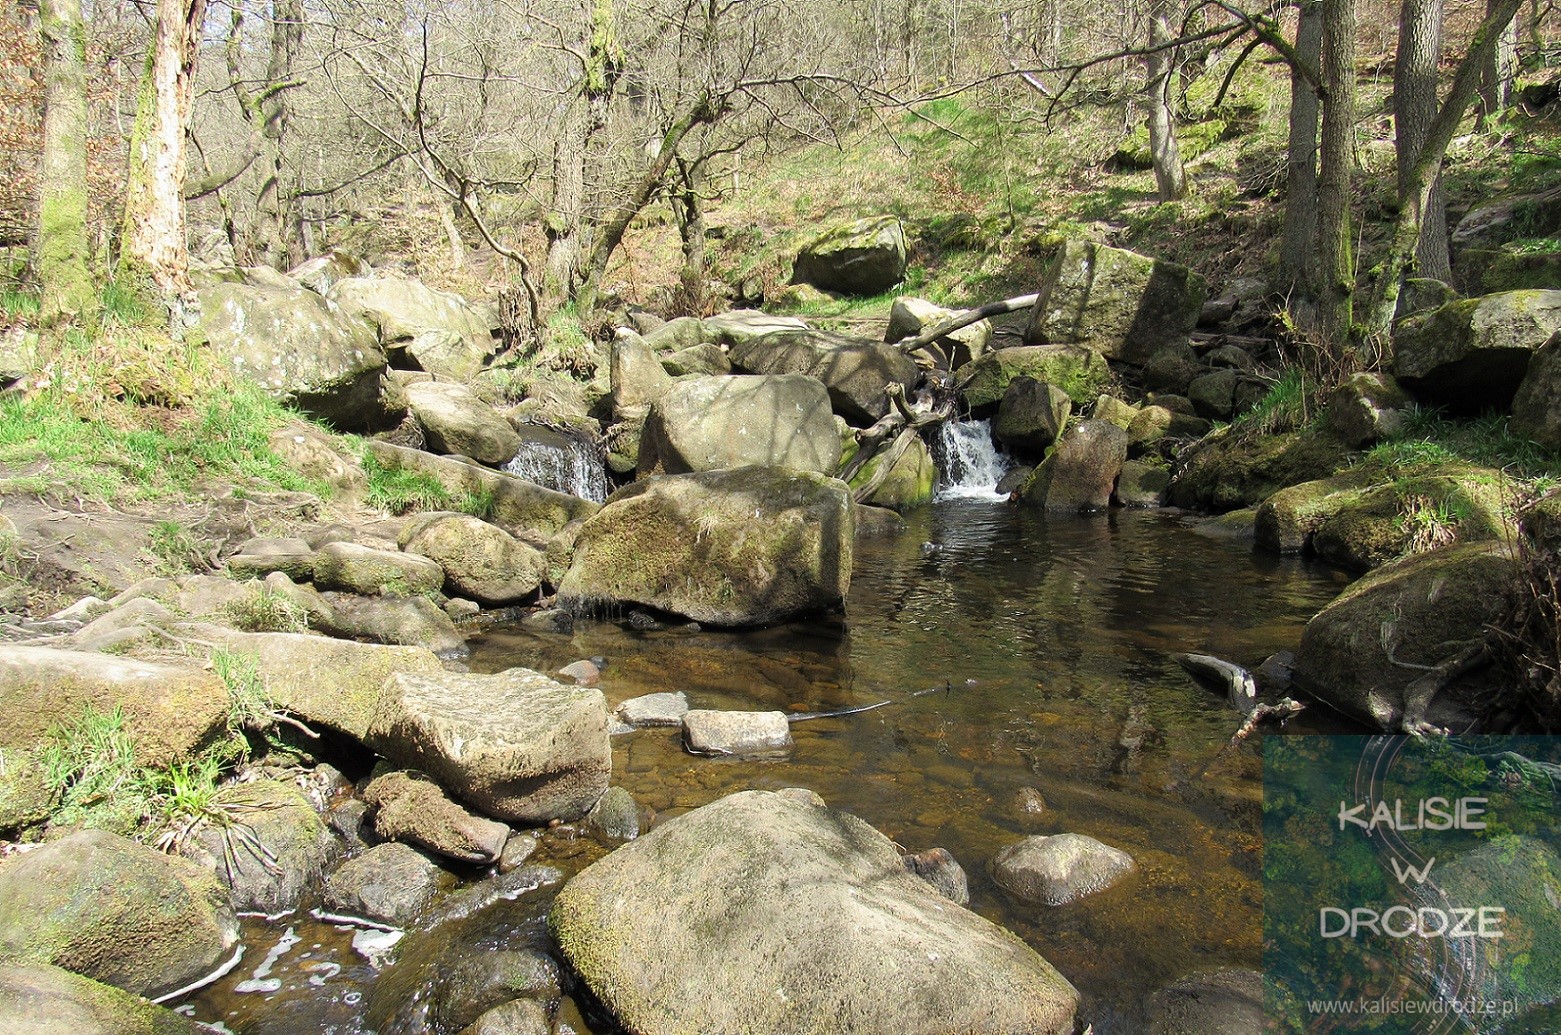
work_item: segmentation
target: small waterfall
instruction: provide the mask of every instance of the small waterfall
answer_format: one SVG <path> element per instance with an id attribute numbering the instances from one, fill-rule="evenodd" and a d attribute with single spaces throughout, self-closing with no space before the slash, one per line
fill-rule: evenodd
<path id="1" fill-rule="evenodd" d="M 521 447 L 516 455 L 503 467 L 504 471 L 545 487 L 599 503 L 607 497 L 607 478 L 604 464 L 597 448 L 582 437 L 536 426 L 524 428 Z"/>
<path id="2" fill-rule="evenodd" d="M 1004 499 L 994 489 L 1008 469 L 1008 461 L 996 449 L 988 420 L 958 422 L 948 421 L 941 424 L 932 450 L 940 472 L 936 498 L 941 499 L 965 498 L 997 500 Z"/>

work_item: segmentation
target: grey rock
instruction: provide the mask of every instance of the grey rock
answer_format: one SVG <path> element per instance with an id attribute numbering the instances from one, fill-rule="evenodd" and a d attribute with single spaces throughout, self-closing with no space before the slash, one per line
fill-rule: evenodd
<path id="1" fill-rule="evenodd" d="M 1128 854 L 1085 835 L 1065 833 L 1051 836 L 1033 836 L 1001 849 L 993 858 L 993 876 L 1002 888 L 1024 901 L 1056 906 L 1064 905 L 1117 884 L 1136 868 Z"/>
<path id="2" fill-rule="evenodd" d="M 694 754 L 748 756 L 783 754 L 793 746 L 789 724 L 784 712 L 739 712 L 696 709 L 686 712 L 682 718 L 684 744 Z"/>
<path id="3" fill-rule="evenodd" d="M 625 842 L 635 840 L 641 833 L 640 812 L 638 804 L 630 793 L 622 787 L 610 787 L 585 818 L 585 825 L 610 841 Z"/>
<path id="4" fill-rule="evenodd" d="M 215 801 L 221 807 L 235 809 L 246 831 L 242 841 L 230 836 L 226 829 L 208 825 L 185 844 L 182 854 L 213 871 L 230 889 L 230 900 L 235 910 L 273 915 L 296 909 L 305 895 L 315 891 L 332 849 L 331 836 L 311 803 L 296 786 L 272 780 L 261 780 L 223 788 Z"/>
<path id="5" fill-rule="evenodd" d="M 904 230 L 899 220 L 891 216 L 877 216 L 832 228 L 805 245 L 796 258 L 793 270 L 793 282 L 810 284 L 821 289 L 859 295 L 873 295 L 888 290 L 904 277 L 908 255 Z"/>
<path id="6" fill-rule="evenodd" d="M 779 375 L 804 374 L 824 384 L 834 411 L 860 426 L 870 424 L 889 412 L 888 385 L 897 384 L 908 394 L 918 380 L 918 367 L 910 357 L 887 343 L 817 330 L 780 331 L 748 340 L 732 348 L 731 358 L 735 368 L 755 374 Z"/>
<path id="7" fill-rule="evenodd" d="M 343 863 L 327 878 L 324 897 L 326 906 L 332 912 L 401 927 L 409 926 L 431 905 L 440 887 L 441 868 L 421 852 L 403 843 L 391 842 L 378 845 Z"/>
<path id="8" fill-rule="evenodd" d="M 491 466 L 503 465 L 514 457 L 520 446 L 520 436 L 505 417 L 466 387 L 455 384 L 423 382 L 406 386 L 405 391 L 412 414 L 417 420 L 432 451 L 449 455 L 461 455 Z"/>
<path id="9" fill-rule="evenodd" d="M 1263 975 L 1257 971 L 1240 968 L 1221 968 L 1191 974 L 1154 993 L 1148 1001 L 1148 1035 L 1256 1035 L 1271 1029 L 1264 1005 Z"/>
<path id="10" fill-rule="evenodd" d="M 618 717 L 631 727 L 669 727 L 681 725 L 683 716 L 689 709 L 686 693 L 679 691 L 649 694 L 622 702 L 615 711 Z"/>
<path id="11" fill-rule="evenodd" d="M 22 1035 L 203 1035 L 210 1029 L 135 995 L 54 966 L 0 964 L 0 1031 Z"/>
<path id="12" fill-rule="evenodd" d="M 831 475 L 840 462 L 841 446 L 831 415 L 829 397 L 821 381 L 801 373 L 763 376 L 690 378 L 667 388 L 652 406 L 642 431 L 637 463 L 640 474 L 676 474 L 750 466 L 781 466 Z"/>
<path id="13" fill-rule="evenodd" d="M 1072 239 L 1060 248 L 1045 276 L 1025 334 L 1025 344 L 1084 344 L 1109 358 L 1141 365 L 1162 347 L 1184 342 L 1197 321 L 1207 290 L 1203 279 L 1183 266 L 1130 252 Z"/>
<path id="14" fill-rule="evenodd" d="M 962 906 L 969 906 L 970 898 L 966 873 L 948 850 L 939 846 L 925 851 L 903 856 L 903 862 L 908 870 L 927 882 L 941 895 Z"/>
<path id="15" fill-rule="evenodd" d="M 364 800 L 376 809 L 373 820 L 375 832 L 381 838 L 419 846 L 446 857 L 469 863 L 488 863 L 498 860 L 511 832 L 506 825 L 474 814 L 449 799 L 438 786 L 419 772 L 393 772 L 376 777 L 363 791 Z"/>
<path id="16" fill-rule="evenodd" d="M 318 588 L 340 590 L 366 596 L 385 594 L 408 596 L 435 593 L 441 588 L 445 576 L 442 567 L 427 558 L 397 551 L 382 550 L 347 542 L 333 542 L 321 547 L 315 554 L 315 583 Z"/>
<path id="17" fill-rule="evenodd" d="M 1108 507 L 1116 480 L 1127 453 L 1129 434 L 1115 425 L 1101 420 L 1088 420 L 1074 426 L 1019 490 L 1021 502 L 1055 511 L 1099 510 Z"/>

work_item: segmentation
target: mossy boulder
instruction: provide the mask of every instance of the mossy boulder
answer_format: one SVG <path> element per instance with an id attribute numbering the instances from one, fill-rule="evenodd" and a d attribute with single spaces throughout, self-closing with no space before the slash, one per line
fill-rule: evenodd
<path id="1" fill-rule="evenodd" d="M 497 345 L 490 328 L 490 318 L 458 295 L 431 289 L 416 279 L 382 275 L 370 277 L 348 277 L 335 281 L 327 296 L 345 311 L 375 326 L 382 344 L 398 366 L 464 382 L 475 376 L 493 356 Z"/>
<path id="2" fill-rule="evenodd" d="M 135 995 L 58 967 L 39 964 L 0 964 L 0 1031 L 24 1035 L 203 1035 L 211 1029 Z"/>
<path id="3" fill-rule="evenodd" d="M 26 751 L 41 745 L 49 728 L 79 719 L 88 705 L 102 715 L 121 707 L 137 764 L 160 766 L 192 755 L 224 734 L 231 696 L 215 674 L 190 665 L 170 665 L 92 652 L 8 644 L 0 646 L 0 749 Z"/>
<path id="4" fill-rule="evenodd" d="M 1105 509 L 1109 505 L 1117 478 L 1127 454 L 1128 433 L 1106 421 L 1090 420 L 1075 424 L 1018 490 L 1017 497 L 1021 502 L 1053 511 L 1081 511 Z"/>
<path id="5" fill-rule="evenodd" d="M 331 635 L 378 644 L 410 646 L 428 649 L 441 659 L 460 660 L 469 655 L 463 637 L 448 614 L 437 604 L 425 596 L 387 595 L 372 597 L 349 593 L 328 593 L 320 595 L 328 610 L 326 618 L 317 618 L 311 611 L 311 626 Z"/>
<path id="6" fill-rule="evenodd" d="M 1552 237 L 1561 233 L 1561 186 L 1536 194 L 1516 195 L 1498 199 L 1474 206 L 1461 218 L 1452 233 L 1450 243 L 1461 265 L 1462 253 L 1469 249 L 1492 248 L 1520 239 Z"/>
<path id="7" fill-rule="evenodd" d="M 1457 301 L 1434 311 L 1400 321 L 1394 330 L 1394 374 L 1405 389 L 1421 399 L 1446 406 L 1458 412 L 1477 412 L 1489 407 L 1505 408 L 1511 404 L 1535 353 L 1561 326 L 1561 290 L 1506 292 Z"/>
<path id="8" fill-rule="evenodd" d="M 625 330 L 617 335 L 612 343 L 609 362 L 611 407 L 614 415 L 620 417 L 626 414 L 641 413 L 673 383 L 673 378 L 664 368 L 656 352 L 638 334 Z"/>
<path id="9" fill-rule="evenodd" d="M 561 606 L 585 607 L 623 603 L 649 605 L 715 625 L 753 627 L 838 605 L 849 588 L 853 537 L 851 494 L 845 483 L 823 475 L 777 467 L 749 467 L 646 479 L 618 491 L 579 531 L 570 568 L 557 589 Z"/>
<path id="10" fill-rule="evenodd" d="M 1095 398 L 1112 377 L 1107 363 L 1102 353 L 1077 345 L 1036 345 L 993 350 L 955 372 L 956 381 L 963 384 L 961 395 L 975 417 L 988 417 L 996 412 L 1011 382 L 1022 375 L 1063 390 L 1076 405 L 1082 407 Z"/>
<path id="11" fill-rule="evenodd" d="M 363 800 L 375 809 L 373 820 L 376 835 L 382 839 L 416 845 L 443 856 L 467 863 L 487 864 L 497 860 L 510 833 L 509 826 L 472 813 L 446 796 L 439 786 L 423 774 L 415 771 L 399 771 L 383 774 L 373 779 L 363 791 Z"/>
<path id="12" fill-rule="evenodd" d="M 783 466 L 826 474 L 834 472 L 840 461 L 840 443 L 826 387 L 817 379 L 797 372 L 756 376 L 694 377 L 670 386 L 651 407 L 640 438 L 638 469 L 641 474 L 677 474 L 749 466 Z"/>
<path id="13" fill-rule="evenodd" d="M 486 504 L 484 518 L 515 535 L 531 532 L 548 536 L 571 522 L 588 516 L 598 510 L 598 504 L 568 494 L 547 489 L 523 479 L 461 460 L 376 441 L 368 443 L 366 453 L 381 469 L 425 475 L 440 485 L 451 495 L 480 498 Z"/>
<path id="14" fill-rule="evenodd" d="M 273 780 L 258 780 L 222 788 L 215 801 L 219 807 L 233 810 L 245 826 L 242 841 L 228 828 L 207 825 L 184 845 L 181 854 L 212 871 L 228 888 L 234 910 L 272 915 L 296 909 L 304 897 L 318 888 L 334 840 L 308 799 L 296 785 Z"/>
<path id="15" fill-rule="evenodd" d="M 392 673 L 435 674 L 445 670 L 437 655 L 422 647 L 367 644 L 314 635 L 290 633 L 242 633 L 211 626 L 195 626 L 189 628 L 189 635 L 255 658 L 258 673 L 275 706 L 294 715 L 311 726 L 322 726 L 364 742 L 373 711 L 379 702 L 386 681 Z"/>
<path id="16" fill-rule="evenodd" d="M 864 296 L 879 294 L 890 289 L 904 277 L 907 265 L 908 251 L 903 226 L 897 217 L 877 216 L 834 227 L 808 242 L 800 251 L 793 266 L 793 282 L 810 284 L 824 290 Z"/>
<path id="17" fill-rule="evenodd" d="M 1208 290 L 1203 279 L 1185 266 L 1086 241 L 1069 240 L 1059 249 L 1045 275 L 1025 333 L 1026 345 L 1082 344 L 1110 358 L 1140 366 L 1163 347 L 1185 342 L 1196 323 Z"/>
<path id="18" fill-rule="evenodd" d="M 1078 993 L 1044 960 L 1015 936 L 945 898 L 905 867 L 899 846 L 855 816 L 829 809 L 810 791 L 740 792 L 665 823 L 581 871 L 559 893 L 548 920 L 558 945 L 591 990 L 627 1030 L 738 1035 L 781 1031 L 802 1035 L 850 1031 L 865 1035 L 932 1031 L 987 1035 L 1020 1031 L 1042 1035 L 1072 1032 Z"/>
<path id="19" fill-rule="evenodd" d="M 1328 430 L 1344 444 L 1357 449 L 1394 436 L 1402 429 L 1405 413 L 1413 400 L 1392 377 L 1372 372 L 1359 372 L 1349 376 L 1329 393 L 1326 403 L 1326 422 Z"/>
<path id="20" fill-rule="evenodd" d="M 1557 331 L 1534 354 L 1512 404 L 1512 431 L 1525 436 L 1547 449 L 1561 452 L 1561 331 Z"/>
<path id="21" fill-rule="evenodd" d="M 1461 465 L 1448 465 L 1393 477 L 1381 471 L 1359 470 L 1281 490 L 1258 506 L 1255 537 L 1259 545 L 1283 554 L 1311 551 L 1331 562 L 1353 570 L 1369 570 L 1400 557 L 1457 542 L 1510 541 L 1516 531 L 1507 508 L 1519 489 L 1503 472 Z"/>
<path id="22" fill-rule="evenodd" d="M 1514 246 L 1490 249 L 1480 248 L 1467 249 L 1460 254 L 1460 281 L 1471 294 L 1485 294 L 1509 291 L 1538 289 L 1547 290 L 1561 289 L 1561 251 L 1532 251 Z"/>
<path id="23" fill-rule="evenodd" d="M 930 503 L 935 493 L 937 470 L 925 442 L 918 437 L 910 440 L 909 445 L 894 463 L 883 481 L 863 502 L 872 506 L 888 508 L 902 513 Z M 888 450 L 883 450 L 866 463 L 851 480 L 851 489 L 856 490 L 868 485 L 888 459 Z"/>
<path id="24" fill-rule="evenodd" d="M 555 819 L 568 821 L 584 816 L 606 790 L 612 767 L 605 698 L 598 689 L 564 685 L 531 670 L 517 668 L 495 674 L 443 673 L 432 675 L 393 674 L 376 705 L 367 742 L 388 759 L 429 774 L 454 795 L 487 815 L 514 822 L 543 824 Z"/>
<path id="25" fill-rule="evenodd" d="M 466 514 L 438 512 L 420 516 L 407 524 L 399 540 L 405 553 L 428 557 L 443 569 L 445 591 L 450 595 L 468 598 L 487 606 L 504 606 L 527 598 L 537 591 L 547 574 L 546 560 L 541 551 L 517 539 L 498 527 Z"/>
<path id="26" fill-rule="evenodd" d="M 385 385 L 388 361 L 371 325 L 313 292 L 297 287 L 220 283 L 200 290 L 200 331 L 218 359 L 240 377 L 253 381 L 274 397 L 344 431 L 376 430 L 394 424 L 399 416 L 387 401 Z"/>
<path id="27" fill-rule="evenodd" d="M 184 987 L 210 973 L 229 958 L 238 941 L 238 925 L 226 891 L 209 871 L 187 860 L 168 856 L 106 831 L 84 830 L 0 864 L 0 958 L 23 962 L 53 964 L 135 994 L 155 997 Z"/>
<path id="28" fill-rule="evenodd" d="M 1297 651 L 1294 673 L 1297 686 L 1339 711 L 1391 733 L 1428 724 L 1466 730 L 1479 719 L 1473 703 L 1489 690 L 1489 673 L 1476 672 L 1454 681 L 1429 701 L 1411 696 L 1410 687 L 1432 667 L 1444 664 L 1480 641 L 1506 608 L 1517 583 L 1517 563 L 1509 546 L 1496 543 L 1467 543 L 1419 554 L 1380 567 L 1355 582 L 1308 623 Z"/>
<path id="29" fill-rule="evenodd" d="M 338 590 L 369 596 L 384 595 L 420 595 L 438 592 L 444 581 L 444 571 L 436 562 L 419 555 L 376 548 L 348 542 L 334 542 L 322 546 L 314 556 L 314 582 L 319 589 Z"/>
<path id="30" fill-rule="evenodd" d="M 431 450 L 438 453 L 460 455 L 491 466 L 500 466 L 512 460 L 519 449 L 520 437 L 509 421 L 464 385 L 426 381 L 406 385 L 405 391 L 412 414 L 417 421 Z"/>
<path id="31" fill-rule="evenodd" d="M 1127 427 L 1130 455 L 1137 456 L 1151 451 L 1164 438 L 1197 439 L 1209 433 L 1213 426 L 1209 420 L 1192 414 L 1175 411 L 1161 405 L 1151 404 L 1144 406 L 1135 413 L 1131 422 Z"/>
<path id="32" fill-rule="evenodd" d="M 715 344 L 701 343 L 662 357 L 661 362 L 664 369 L 674 377 L 710 375 L 724 375 L 732 373 L 732 363 L 725 350 Z"/>
<path id="33" fill-rule="evenodd" d="M 1254 506 L 1282 488 L 1328 477 L 1344 467 L 1351 453 L 1347 447 L 1327 433 L 1313 429 L 1270 435 L 1235 428 L 1213 432 L 1183 458 L 1170 486 L 1168 498 L 1172 505 L 1188 509 L 1220 512 Z"/>
<path id="34" fill-rule="evenodd" d="M 887 414 L 890 405 L 886 390 L 891 383 L 897 384 L 908 393 L 918 380 L 918 369 L 912 359 L 890 344 L 822 331 L 778 331 L 734 345 L 730 355 L 735 368 L 753 374 L 806 374 L 824 383 L 835 411 L 856 424 L 868 425 Z"/>
<path id="35" fill-rule="evenodd" d="M 1029 453 L 1040 455 L 1055 442 L 1062 433 L 1073 410 L 1073 402 L 1062 389 L 1021 375 L 1010 382 L 992 425 L 993 436 L 1005 445 Z"/>

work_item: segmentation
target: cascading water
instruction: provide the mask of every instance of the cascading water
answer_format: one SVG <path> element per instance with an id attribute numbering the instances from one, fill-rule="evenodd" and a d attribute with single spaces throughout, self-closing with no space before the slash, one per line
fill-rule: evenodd
<path id="1" fill-rule="evenodd" d="M 943 422 L 932 450 L 940 472 L 936 498 L 941 500 L 958 498 L 1000 500 L 1005 498 L 996 492 L 996 486 L 1008 469 L 1007 459 L 996 450 L 989 420 Z"/>
<path id="2" fill-rule="evenodd" d="M 544 487 L 600 503 L 606 499 L 607 481 L 605 467 L 597 449 L 593 444 L 579 437 L 540 427 L 528 427 L 525 431 L 520 449 L 502 470 Z"/>

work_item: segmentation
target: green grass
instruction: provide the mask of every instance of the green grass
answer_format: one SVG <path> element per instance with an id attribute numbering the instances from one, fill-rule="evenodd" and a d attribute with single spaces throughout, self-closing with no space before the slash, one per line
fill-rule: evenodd
<path id="1" fill-rule="evenodd" d="M 308 629 L 308 612 L 284 594 L 262 584 L 255 584 L 250 594 L 243 599 L 230 604 L 223 609 L 236 628 L 250 632 L 302 632 Z M 218 666 L 219 676 L 223 672 Z"/>
<path id="2" fill-rule="evenodd" d="M 422 472 L 386 467 L 371 453 L 364 451 L 360 457 L 368 480 L 366 499 L 368 505 L 397 515 L 423 511 L 454 511 L 485 519 L 491 516 L 494 510 L 494 499 L 491 493 L 453 493 L 435 478 Z"/>
<path id="3" fill-rule="evenodd" d="M 1264 398 L 1236 420 L 1235 424 L 1267 434 L 1297 430 L 1307 425 L 1317 415 L 1317 408 L 1313 399 L 1315 388 L 1300 367 L 1292 367 L 1285 370 L 1278 380 L 1273 383 Z"/>
<path id="4" fill-rule="evenodd" d="M 89 401 L 91 413 L 84 417 L 74 396 L 87 390 L 85 382 L 54 383 L 31 395 L 13 395 L 0 400 L 0 465 L 12 473 L 0 482 L 0 490 L 56 494 L 67 487 L 76 495 L 105 501 L 119 497 L 150 499 L 192 495 L 211 479 L 252 480 L 267 486 L 330 498 L 330 486 L 304 478 L 289 468 L 268 445 L 269 433 L 299 418 L 245 383 L 185 410 L 150 415 L 136 406 L 123 404 L 106 413 L 97 402 Z M 175 537 L 171 531 L 162 538 L 171 545 Z"/>
<path id="5" fill-rule="evenodd" d="M 125 728 L 125 716 L 118 706 L 104 713 L 89 702 L 75 718 L 55 725 L 46 733 L 41 760 L 54 802 L 53 819 L 60 824 L 83 823 L 120 830 L 133 829 L 145 808 L 132 742 Z"/>
<path id="6" fill-rule="evenodd" d="M 188 573 L 191 569 L 191 561 L 199 552 L 194 536 L 177 521 L 164 520 L 154 523 L 149 534 L 149 546 L 158 559 L 159 574 L 174 576 Z"/>
<path id="7" fill-rule="evenodd" d="M 1474 419 L 1455 419 L 1440 408 L 1412 405 L 1400 434 L 1369 449 L 1360 462 L 1399 472 L 1456 463 L 1500 469 L 1523 484 L 1532 495 L 1540 495 L 1561 484 L 1561 457 L 1512 432 L 1508 415 L 1491 412 Z"/>

